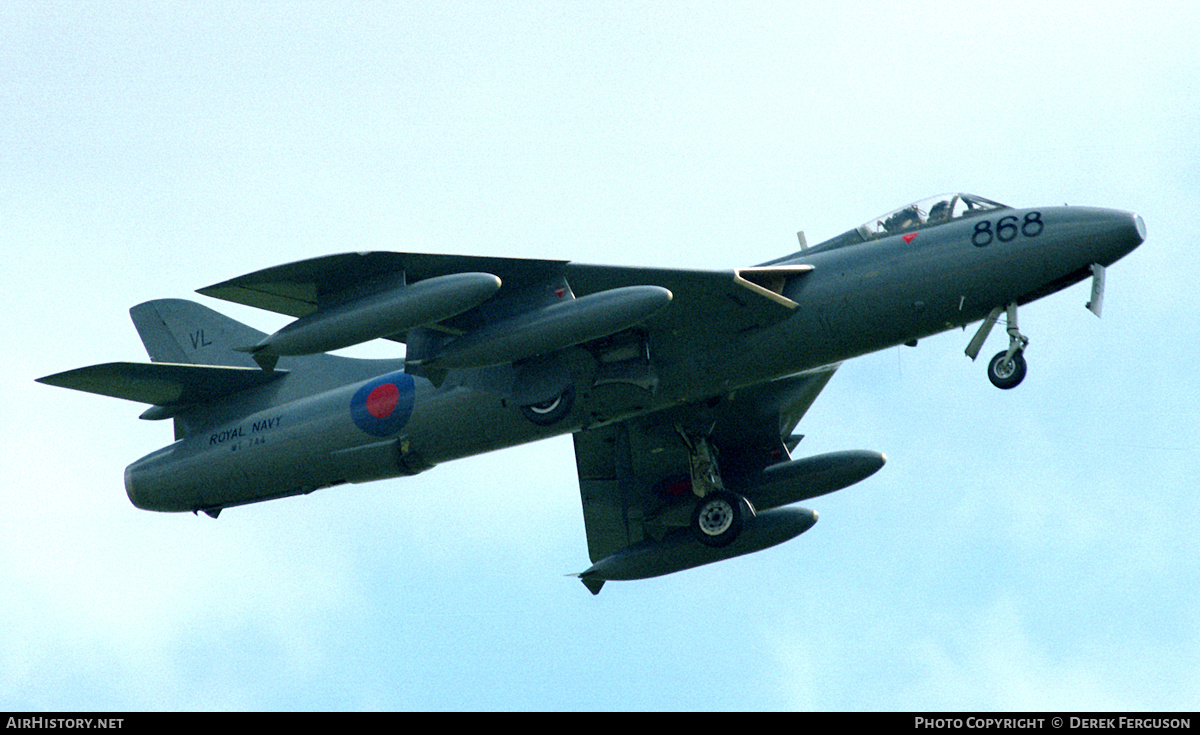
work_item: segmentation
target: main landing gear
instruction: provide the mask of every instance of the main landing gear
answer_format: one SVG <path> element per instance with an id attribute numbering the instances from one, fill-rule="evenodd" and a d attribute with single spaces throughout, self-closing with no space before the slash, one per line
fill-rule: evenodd
<path id="1" fill-rule="evenodd" d="M 540 426 L 549 426 L 554 424 L 566 417 L 572 409 L 575 396 L 575 391 L 573 386 L 568 385 L 562 392 L 548 400 L 520 407 L 523 414 L 527 420 Z"/>
<path id="2" fill-rule="evenodd" d="M 707 546 L 722 547 L 729 545 L 738 537 L 746 520 L 755 516 L 755 509 L 748 499 L 741 495 L 725 489 L 717 464 L 715 450 L 704 436 L 687 436 L 678 425 L 676 430 L 688 448 L 692 491 L 698 497 L 693 508 L 690 527 L 695 538 Z"/>
<path id="3" fill-rule="evenodd" d="M 707 546 L 722 547 L 734 541 L 740 533 L 749 503 L 744 497 L 731 492 L 722 490 L 710 493 L 697 501 L 693 512 L 691 527 L 696 538 Z"/>
<path id="4" fill-rule="evenodd" d="M 996 354 L 988 364 L 988 376 L 993 385 L 1004 390 L 1012 389 L 1021 383 L 1027 373 L 1027 365 L 1023 353 L 1030 340 L 1020 332 L 1017 319 L 1017 302 L 1012 302 L 1004 309 L 1000 307 L 995 308 L 984 321 L 964 352 L 973 360 L 977 358 L 982 345 L 1001 314 L 1006 312 L 1007 326 L 1006 330 L 1009 336 L 1009 346 L 1007 350 Z"/>

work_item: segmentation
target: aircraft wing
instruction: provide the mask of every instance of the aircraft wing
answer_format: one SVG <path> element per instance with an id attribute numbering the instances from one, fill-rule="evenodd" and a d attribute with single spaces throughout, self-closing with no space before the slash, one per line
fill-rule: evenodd
<path id="1" fill-rule="evenodd" d="M 367 252 L 326 256 L 270 268 L 197 290 L 201 294 L 300 318 L 333 309 L 400 286 L 458 273 L 489 273 L 501 278 L 502 287 L 492 300 L 435 325 L 440 332 L 461 335 L 476 330 L 493 320 L 546 305 L 547 301 L 527 296 L 540 287 L 560 298 L 565 291 L 581 297 L 630 286 L 659 286 L 672 291 L 672 305 L 647 321 L 651 329 L 661 328 L 676 334 L 720 330 L 738 332 L 769 324 L 787 317 L 797 305 L 781 293 L 786 280 L 804 275 L 812 266 L 773 266 L 716 271 L 586 265 L 566 261 L 388 252 Z M 405 332 L 385 336 L 395 341 L 406 341 Z"/>
<path id="2" fill-rule="evenodd" d="M 798 304 L 780 293 L 788 279 L 802 276 L 814 268 L 808 265 L 748 268 L 717 271 L 590 265 L 567 263 L 563 272 L 577 294 L 590 294 L 631 285 L 652 285 L 666 288 L 674 294 L 671 306 L 648 321 L 651 328 L 678 334 L 725 332 L 736 333 L 770 325 L 791 315 Z"/>
<path id="3" fill-rule="evenodd" d="M 381 251 L 330 255 L 265 269 L 197 290 L 204 295 L 296 317 L 303 317 L 348 301 L 354 298 L 395 284 L 398 277 L 403 277 L 409 283 L 430 278 L 464 272 L 486 272 L 495 274 L 512 287 L 526 286 L 562 271 L 563 261 L 389 252 Z"/>
<path id="4" fill-rule="evenodd" d="M 593 563 L 644 540 L 658 540 L 689 523 L 693 499 L 691 487 L 689 451 L 684 436 L 704 435 L 716 451 L 726 488 L 745 494 L 760 511 L 795 501 L 775 493 L 755 493 L 756 484 L 765 469 L 789 461 L 789 451 L 801 438 L 790 434 L 838 367 L 834 365 L 734 392 L 715 403 L 699 402 L 573 434 L 589 554 Z"/>

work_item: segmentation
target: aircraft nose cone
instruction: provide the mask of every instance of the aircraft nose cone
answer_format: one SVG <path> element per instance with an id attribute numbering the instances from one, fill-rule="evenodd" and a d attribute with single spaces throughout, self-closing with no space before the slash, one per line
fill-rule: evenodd
<path id="1" fill-rule="evenodd" d="M 1144 242 L 1146 235 L 1146 227 L 1143 219 L 1138 215 L 1130 212 L 1117 210 L 1096 210 L 1095 222 L 1098 227 L 1093 242 L 1094 251 L 1092 255 L 1094 261 L 1107 266 L 1126 256 Z"/>
<path id="2" fill-rule="evenodd" d="M 1117 247 L 1116 256 L 1117 260 L 1131 252 L 1144 242 L 1146 235 L 1146 227 L 1143 219 L 1138 214 L 1123 212 L 1122 220 L 1117 229 L 1117 235 L 1113 244 Z"/>
<path id="3" fill-rule="evenodd" d="M 1143 219 L 1140 215 L 1132 214 L 1131 216 L 1137 236 L 1137 244 L 1141 244 L 1146 239 L 1146 227 Z"/>

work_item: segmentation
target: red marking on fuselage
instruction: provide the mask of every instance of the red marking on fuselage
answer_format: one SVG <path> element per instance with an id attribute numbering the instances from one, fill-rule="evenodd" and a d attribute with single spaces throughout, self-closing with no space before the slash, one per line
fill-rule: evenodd
<path id="1" fill-rule="evenodd" d="M 376 419 L 384 419 L 391 415 L 396 408 L 400 395 L 400 391 L 396 385 L 389 383 L 385 383 L 372 390 L 365 400 L 367 412 Z"/>

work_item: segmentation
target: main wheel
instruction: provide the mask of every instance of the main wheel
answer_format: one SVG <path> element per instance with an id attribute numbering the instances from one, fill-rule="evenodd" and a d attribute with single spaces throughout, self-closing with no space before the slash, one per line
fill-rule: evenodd
<path id="1" fill-rule="evenodd" d="M 549 426 L 563 419 L 572 410 L 575 393 L 573 386 L 568 386 L 563 392 L 553 398 L 543 402 L 521 407 L 522 414 L 532 423 L 543 426 Z"/>
<path id="2" fill-rule="evenodd" d="M 1016 352 L 1011 360 L 1006 359 L 1007 351 L 1003 351 L 993 357 L 988 366 L 988 376 L 993 385 L 1004 390 L 1011 389 L 1020 384 L 1026 375 L 1027 365 L 1021 351 Z"/>
<path id="3" fill-rule="evenodd" d="M 712 547 L 723 547 L 733 542 L 739 535 L 743 525 L 745 510 L 748 506 L 745 500 L 736 494 L 726 491 L 716 491 L 708 494 L 697 501 L 693 514 L 691 527 L 695 536 L 700 542 Z"/>

